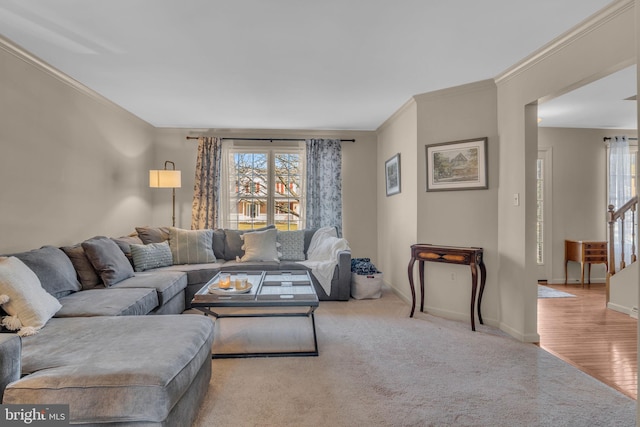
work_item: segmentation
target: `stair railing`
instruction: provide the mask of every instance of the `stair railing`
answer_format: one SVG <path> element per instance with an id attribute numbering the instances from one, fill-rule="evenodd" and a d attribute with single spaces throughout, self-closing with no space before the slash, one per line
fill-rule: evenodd
<path id="1" fill-rule="evenodd" d="M 632 263 L 636 261 L 636 247 L 635 243 L 636 235 L 635 218 L 638 202 L 638 196 L 635 196 L 614 212 L 615 207 L 611 205 L 608 206 L 609 247 L 609 270 L 608 275 L 611 276 L 615 274 L 616 270 L 615 249 L 615 235 L 614 231 L 616 222 L 619 224 L 619 238 L 621 245 L 621 250 L 619 266 L 619 270 L 626 268 L 625 257 L 625 247 L 624 243 L 625 229 L 625 219 L 627 215 L 631 215 L 631 231 L 632 239 L 630 261 Z"/>

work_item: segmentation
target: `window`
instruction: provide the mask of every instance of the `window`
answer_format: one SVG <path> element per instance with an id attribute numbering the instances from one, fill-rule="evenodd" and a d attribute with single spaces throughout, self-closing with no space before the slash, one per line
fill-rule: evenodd
<path id="1" fill-rule="evenodd" d="M 543 158 L 537 158 L 536 177 L 536 193 L 537 197 L 536 199 L 537 203 L 536 207 L 537 211 L 536 216 L 536 257 L 538 265 L 543 265 L 545 256 L 544 251 L 544 186 L 545 188 L 544 175 L 545 167 Z"/>
<path id="2" fill-rule="evenodd" d="M 304 228 L 303 212 L 304 198 L 304 187 L 303 183 L 305 160 L 304 149 L 296 145 L 295 147 L 272 148 L 242 147 L 232 146 L 225 150 L 224 159 L 226 159 L 223 175 L 228 177 L 227 194 L 223 194 L 221 213 L 224 227 L 235 229 L 252 229 L 274 224 L 279 230 L 294 230 Z"/>

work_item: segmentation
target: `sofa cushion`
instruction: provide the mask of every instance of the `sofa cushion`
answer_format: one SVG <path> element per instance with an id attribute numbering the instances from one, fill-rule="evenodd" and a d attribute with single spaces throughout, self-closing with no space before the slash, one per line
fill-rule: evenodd
<path id="1" fill-rule="evenodd" d="M 212 278 L 219 272 L 221 267 L 224 265 L 224 261 L 222 262 L 199 264 L 194 264 L 184 265 L 186 264 L 175 265 L 154 270 L 158 272 L 166 272 L 170 271 L 187 273 L 187 285 L 200 284 L 204 284 Z"/>
<path id="2" fill-rule="evenodd" d="M 66 246 L 61 248 L 70 259 L 75 270 L 83 290 L 92 289 L 102 284 L 102 280 L 91 263 L 80 243 L 73 246 Z"/>
<path id="3" fill-rule="evenodd" d="M 256 229 L 248 230 L 236 230 L 226 229 L 224 230 L 225 236 L 225 241 L 224 260 L 234 260 L 238 257 L 242 257 L 244 255 L 244 251 L 242 248 L 243 242 L 240 236 L 245 233 L 250 232 L 255 232 L 264 231 L 270 229 L 275 229 L 275 225 L 270 225 L 265 227 Z"/>
<path id="4" fill-rule="evenodd" d="M 169 227 L 155 227 L 146 226 L 142 227 L 135 227 L 138 237 L 142 240 L 143 244 L 158 243 L 165 241 L 169 239 Z"/>
<path id="5" fill-rule="evenodd" d="M 195 264 L 200 263 L 217 262 L 212 248 L 213 242 L 213 231 L 209 229 L 205 230 L 187 230 L 171 227 L 169 242 L 173 258 L 173 264 Z"/>
<path id="6" fill-rule="evenodd" d="M 188 390 L 204 364 L 210 364 L 213 327 L 211 320 L 204 316 L 192 315 L 168 315 L 164 316 L 147 316 L 68 318 L 53 318 L 41 334 L 23 339 L 22 362 L 23 378 L 9 385 L 5 392 L 3 404 L 23 404 L 44 401 L 48 404 L 69 404 L 71 423 L 138 423 L 142 425 L 157 425 L 165 420 L 174 406 Z"/>
<path id="7" fill-rule="evenodd" d="M 159 243 L 153 243 L 146 245 L 131 244 L 130 247 L 134 268 L 136 272 L 140 272 L 151 269 L 172 265 L 173 261 L 172 253 L 168 243 L 166 242 Z"/>
<path id="8" fill-rule="evenodd" d="M 179 272 L 167 272 L 154 271 L 150 272 L 135 273 L 135 276 L 122 281 L 115 285 L 109 289 L 123 289 L 142 288 L 155 290 L 158 295 L 157 304 L 162 306 L 173 297 L 182 291 L 187 285 L 187 278 L 185 273 Z"/>
<path id="9" fill-rule="evenodd" d="M 52 295 L 57 298 L 82 289 L 78 280 L 76 271 L 72 263 L 65 253 L 61 249 L 51 246 L 43 246 L 42 248 L 12 255 L 18 258 L 37 275 L 43 288 Z"/>
<path id="10" fill-rule="evenodd" d="M 304 242 L 305 234 L 305 230 L 295 230 L 291 231 L 277 231 L 277 241 L 280 245 L 279 250 L 282 254 L 281 259 L 291 261 L 300 261 L 305 260 L 305 247 Z"/>
<path id="11" fill-rule="evenodd" d="M 112 239 L 102 236 L 97 236 L 82 243 L 82 246 L 88 258 L 102 279 L 106 286 L 110 286 L 134 275 L 133 267 L 117 244 Z"/>
<path id="12" fill-rule="evenodd" d="M 241 262 L 258 261 L 279 261 L 280 257 L 277 246 L 277 229 L 269 229 L 269 230 L 245 233 L 240 236 L 244 243 L 242 247 L 244 254 L 240 260 Z"/>
<path id="13" fill-rule="evenodd" d="M 224 255 L 225 248 L 225 231 L 222 229 L 213 229 L 213 247 L 214 255 L 217 260 L 225 260 L 225 253 Z"/>
<path id="14" fill-rule="evenodd" d="M 147 315 L 159 305 L 157 293 L 152 289 L 139 288 L 131 289 L 101 288 L 103 289 L 95 289 L 74 293 L 60 299 L 63 307 L 55 314 L 55 318 L 72 317 L 117 316 Z"/>
<path id="15" fill-rule="evenodd" d="M 19 330 L 18 334 L 22 336 L 36 333 L 61 307 L 59 301 L 42 288 L 40 281 L 34 272 L 16 257 L 0 258 L 0 295 L 8 301 L 3 303 L 2 309 L 11 317 L 3 317 L 3 326 L 10 330 Z"/>

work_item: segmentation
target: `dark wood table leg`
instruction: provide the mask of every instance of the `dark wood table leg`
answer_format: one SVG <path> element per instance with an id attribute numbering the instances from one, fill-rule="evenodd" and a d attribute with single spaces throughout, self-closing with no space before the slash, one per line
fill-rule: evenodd
<path id="1" fill-rule="evenodd" d="M 481 303 L 486 282 L 486 269 L 482 259 L 479 263 L 481 278 L 480 287 L 478 296 L 477 307 L 478 316 L 480 324 L 483 324 L 483 321 L 481 313 Z"/>
<path id="2" fill-rule="evenodd" d="M 408 275 L 411 293 L 412 295 L 412 309 L 411 307 L 410 317 L 413 317 L 415 309 L 416 303 L 416 293 L 414 283 L 413 272 L 415 260 L 416 259 L 412 257 L 408 266 Z"/>
<path id="3" fill-rule="evenodd" d="M 470 307 L 471 319 L 471 325 L 472 331 L 475 331 L 475 305 L 477 289 L 477 267 L 475 261 L 470 263 L 472 282 L 471 303 Z"/>
<path id="4" fill-rule="evenodd" d="M 421 301 L 420 312 L 424 312 L 425 289 L 424 282 L 424 261 L 420 260 L 419 261 L 419 273 L 420 285 L 421 297 Z"/>

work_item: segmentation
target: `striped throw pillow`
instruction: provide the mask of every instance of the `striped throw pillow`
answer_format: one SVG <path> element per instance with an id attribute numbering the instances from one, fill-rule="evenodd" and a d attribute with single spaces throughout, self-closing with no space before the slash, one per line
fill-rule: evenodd
<path id="1" fill-rule="evenodd" d="M 173 264 L 193 264 L 217 262 L 213 250 L 213 230 L 209 229 L 205 230 L 187 230 L 171 227 L 170 232 L 169 243 L 173 259 Z"/>

